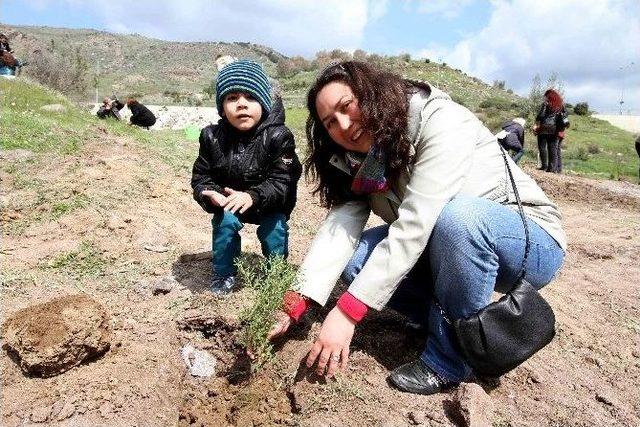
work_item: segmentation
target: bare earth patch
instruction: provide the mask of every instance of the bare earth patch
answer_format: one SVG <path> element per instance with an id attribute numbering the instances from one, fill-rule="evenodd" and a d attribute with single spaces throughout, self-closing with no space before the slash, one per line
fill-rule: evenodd
<path id="1" fill-rule="evenodd" d="M 557 279 L 542 292 L 556 312 L 558 334 L 551 344 L 525 364 L 498 380 L 481 379 L 459 390 L 429 397 L 404 394 L 389 388 L 385 380 L 388 371 L 420 354 L 425 338 L 404 329 L 404 319 L 389 311 L 371 314 L 356 329 L 349 368 L 336 380 L 324 381 L 300 364 L 325 313 L 321 310 L 294 328 L 292 339 L 277 345 L 276 361 L 255 375 L 238 341 L 238 313 L 252 301 L 251 291 L 243 288 L 228 299 L 216 299 L 206 290 L 210 277 L 210 260 L 205 256 L 180 258 L 184 254 L 204 252 L 210 247 L 210 219 L 191 198 L 188 170 L 177 173 L 135 146 L 113 139 L 87 142 L 81 157 L 61 157 L 50 162 L 28 163 L 22 153 L 2 155 L 21 173 L 2 172 L 3 222 L 1 312 L 2 324 L 23 308 L 64 295 L 83 293 L 100 302 L 110 314 L 111 348 L 102 358 L 85 362 L 51 378 L 29 377 L 3 350 L 0 360 L 2 376 L 0 425 L 9 426 L 38 424 L 58 426 L 99 425 L 119 426 L 316 425 L 436 425 L 449 426 L 487 418 L 493 425 L 640 425 L 640 199 L 637 188 L 530 171 L 561 208 L 570 243 L 565 264 Z M 304 183 L 299 190 L 299 201 L 291 220 L 290 261 L 299 265 L 325 213 Z M 190 376 L 182 359 L 181 348 L 189 344 L 216 357 L 216 375 L 204 378 Z M 251 225 L 243 231 L 243 252 L 259 254 L 261 249 Z M 27 173 L 36 184 L 19 181 Z M 482 398 L 491 403 L 477 407 Z"/>

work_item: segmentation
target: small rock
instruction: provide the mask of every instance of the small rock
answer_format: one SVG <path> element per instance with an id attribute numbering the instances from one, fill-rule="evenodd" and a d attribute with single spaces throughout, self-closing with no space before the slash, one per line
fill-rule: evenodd
<path id="1" fill-rule="evenodd" d="M 203 377 L 209 377 L 215 374 L 216 359 L 210 354 L 207 351 L 195 349 L 192 345 L 187 345 L 182 348 L 182 357 L 192 376 Z"/>
<path id="2" fill-rule="evenodd" d="M 426 419 L 425 414 L 422 412 L 415 411 L 411 411 L 407 413 L 407 418 L 411 424 L 416 425 L 421 425 L 425 423 Z"/>
<path id="3" fill-rule="evenodd" d="M 35 422 L 36 423 L 41 423 L 45 422 L 49 419 L 49 415 L 51 412 L 51 407 L 41 407 L 33 410 L 30 417 L 31 421 Z"/>
<path id="4" fill-rule="evenodd" d="M 76 407 L 73 403 L 68 401 L 69 402 L 66 402 L 57 416 L 57 420 L 60 421 L 69 418 L 74 415 L 76 411 Z"/>
<path id="5" fill-rule="evenodd" d="M 494 406 L 491 399 L 480 385 L 472 383 L 464 383 L 459 386 L 452 403 L 449 408 L 453 419 L 458 419 L 464 422 L 463 425 L 469 427 L 474 426 L 491 426 L 494 415 Z"/>
<path id="6" fill-rule="evenodd" d="M 184 263 L 197 261 L 211 259 L 212 257 L 212 252 L 210 251 L 190 252 L 181 254 L 179 258 L 179 262 Z"/>
<path id="7" fill-rule="evenodd" d="M 166 246 L 160 245 L 156 245 L 146 244 L 148 245 L 144 245 L 144 249 L 152 252 L 161 253 L 167 252 L 170 249 Z"/>
<path id="8" fill-rule="evenodd" d="M 104 402 L 99 408 L 100 415 L 104 418 L 109 418 L 113 416 L 113 405 L 109 402 Z"/>
<path id="9" fill-rule="evenodd" d="M 601 359 L 597 357 L 590 356 L 586 356 L 585 359 L 586 361 L 595 365 L 600 368 L 602 367 L 603 363 Z"/>
<path id="10" fill-rule="evenodd" d="M 638 349 L 634 350 L 633 350 L 631 354 L 632 354 L 632 356 L 636 358 L 640 358 L 640 350 L 636 350 Z"/>
<path id="11" fill-rule="evenodd" d="M 166 279 L 168 278 L 163 278 L 155 284 L 152 290 L 152 293 L 154 296 L 167 294 L 171 292 L 174 288 L 174 284 L 173 281 Z"/>

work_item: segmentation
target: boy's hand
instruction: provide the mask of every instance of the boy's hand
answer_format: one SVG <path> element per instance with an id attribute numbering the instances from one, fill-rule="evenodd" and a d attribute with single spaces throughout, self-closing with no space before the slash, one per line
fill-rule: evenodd
<path id="1" fill-rule="evenodd" d="M 224 207 L 228 202 L 228 198 L 220 193 L 217 192 L 212 190 L 203 190 L 201 194 L 208 197 L 213 205 L 215 206 Z"/>
<path id="2" fill-rule="evenodd" d="M 224 208 L 225 210 L 235 214 L 238 210 L 241 214 L 247 211 L 253 204 L 253 200 L 249 194 L 245 192 L 237 191 L 230 188 L 225 188 L 224 190 L 227 195 L 227 202 Z"/>

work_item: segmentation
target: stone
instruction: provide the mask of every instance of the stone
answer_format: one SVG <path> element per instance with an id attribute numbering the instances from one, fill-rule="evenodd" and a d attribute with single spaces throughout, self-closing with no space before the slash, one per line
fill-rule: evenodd
<path id="1" fill-rule="evenodd" d="M 412 425 L 421 425 L 425 423 L 426 422 L 426 418 L 424 413 L 423 412 L 415 411 L 411 411 L 407 413 L 407 418 Z"/>
<path id="2" fill-rule="evenodd" d="M 189 252 L 181 254 L 179 258 L 179 262 L 182 263 L 192 262 L 196 261 L 207 260 L 212 258 L 212 253 L 209 249 L 209 251 Z"/>
<path id="3" fill-rule="evenodd" d="M 163 253 L 168 251 L 170 249 L 166 246 L 162 245 L 157 245 L 147 244 L 143 246 L 145 250 L 158 253 Z"/>
<path id="4" fill-rule="evenodd" d="M 152 289 L 152 293 L 154 296 L 167 294 L 171 292 L 175 287 L 176 280 L 171 277 L 164 277 L 155 283 Z"/>
<path id="5" fill-rule="evenodd" d="M 100 357 L 109 349 L 112 336 L 109 316 L 103 306 L 86 295 L 78 294 L 56 298 L 48 302 L 29 306 L 17 312 L 6 321 L 2 329 L 2 334 L 5 340 L 4 348 L 13 356 L 23 371 L 33 376 L 48 377 L 60 374 L 88 360 L 94 360 Z"/>
<path id="6" fill-rule="evenodd" d="M 64 105 L 60 104 L 49 104 L 41 107 L 40 108 L 41 110 L 49 112 L 64 112 L 66 111 L 66 107 Z"/>
<path id="7" fill-rule="evenodd" d="M 215 369 L 216 361 L 215 357 L 208 353 L 207 351 L 196 349 L 190 344 L 183 347 L 181 351 L 184 362 L 192 376 L 203 377 L 209 377 L 215 374 Z"/>
<path id="8" fill-rule="evenodd" d="M 449 408 L 453 419 L 460 420 L 462 425 L 469 427 L 492 426 L 492 420 L 494 417 L 494 406 L 491 399 L 479 384 L 471 383 L 463 383 L 458 388 Z"/>
<path id="9" fill-rule="evenodd" d="M 75 414 L 76 410 L 76 409 L 75 405 L 71 402 L 67 401 L 64 405 L 61 410 L 58 414 L 56 419 L 59 421 L 69 418 Z"/>
<path id="10" fill-rule="evenodd" d="M 33 410 L 30 417 L 31 421 L 35 422 L 36 423 L 42 423 L 46 422 L 49 418 L 49 415 L 51 411 L 51 407 L 41 407 Z"/>

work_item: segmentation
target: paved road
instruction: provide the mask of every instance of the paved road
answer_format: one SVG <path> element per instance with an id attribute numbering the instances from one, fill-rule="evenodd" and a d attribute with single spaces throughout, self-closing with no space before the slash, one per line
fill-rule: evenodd
<path id="1" fill-rule="evenodd" d="M 613 125 L 627 131 L 635 133 L 640 133 L 640 116 L 622 115 L 603 115 L 597 114 L 592 116 L 593 117 L 607 121 Z"/>

